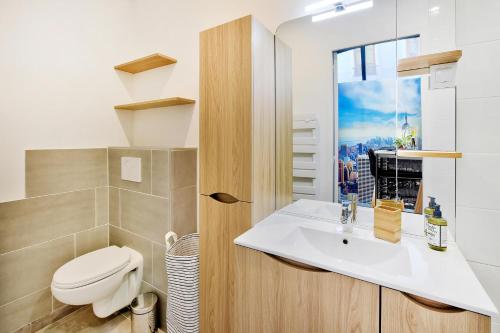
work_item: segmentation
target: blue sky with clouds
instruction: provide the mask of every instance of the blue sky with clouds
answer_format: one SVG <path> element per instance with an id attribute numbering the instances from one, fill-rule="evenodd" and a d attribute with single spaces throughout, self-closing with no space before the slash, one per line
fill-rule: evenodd
<path id="1" fill-rule="evenodd" d="M 407 113 L 410 125 L 417 128 L 420 133 L 421 121 L 421 81 L 418 77 L 401 80 L 377 80 L 338 83 L 339 127 L 339 144 L 349 144 L 364 143 L 373 137 L 396 137 L 399 133 L 398 129 L 404 121 L 404 114 Z M 396 123 L 396 81 L 399 85 L 398 125 Z"/>

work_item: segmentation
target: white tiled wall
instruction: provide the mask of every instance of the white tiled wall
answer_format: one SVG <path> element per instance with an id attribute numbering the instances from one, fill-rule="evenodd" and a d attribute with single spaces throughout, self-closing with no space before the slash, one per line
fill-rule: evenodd
<path id="1" fill-rule="evenodd" d="M 457 160 L 457 206 L 462 206 L 486 209 L 500 209 L 500 154 L 496 154 L 490 153 L 486 154 L 482 153 L 464 153 L 462 159 Z M 476 131 L 476 135 L 480 137 L 484 135 L 479 128 Z M 485 145 L 491 144 L 484 139 L 480 141 Z M 460 131 L 456 135 L 461 136 Z M 459 151 L 462 148 L 458 146 Z"/>
<path id="2" fill-rule="evenodd" d="M 485 98 L 478 98 L 460 99 L 457 104 L 457 132 L 461 134 L 457 138 L 457 143 L 463 153 L 489 153 L 500 154 L 500 144 L 496 144 L 499 140 L 500 108 L 500 97 L 487 97 Z M 477 132 L 481 132 L 479 136 Z"/>
<path id="3" fill-rule="evenodd" d="M 459 206 L 457 210 L 457 222 L 458 226 L 456 231 L 459 236 L 458 241 L 461 250 L 466 258 L 472 261 L 486 263 L 491 265 L 500 266 L 500 249 L 498 239 L 500 235 L 500 210 L 491 210 L 463 207 Z M 496 281 L 500 285 L 500 278 Z M 500 288 L 498 288 L 497 292 L 500 292 Z"/>
<path id="4" fill-rule="evenodd" d="M 458 45 L 464 45 L 490 41 L 497 39 L 499 39 L 500 33 L 499 17 L 500 9 L 500 1 L 496 0 L 456 0 L 456 13 L 459 20 L 456 26 L 456 39 Z"/>
<path id="5" fill-rule="evenodd" d="M 500 138 L 500 64 L 500 22 L 499 18 L 500 8 L 500 0 L 456 0 L 456 40 L 458 48 L 463 50 L 463 56 L 459 63 L 457 75 L 457 148 L 464 153 L 463 159 L 457 161 L 457 206 L 456 239 L 463 252 L 479 279 L 498 308 L 500 308 L 500 148 L 498 142 Z M 493 332 L 500 333 L 500 318 L 493 318 Z"/>
<path id="6" fill-rule="evenodd" d="M 463 52 L 463 56 L 459 64 L 457 71 L 457 75 L 460 84 L 457 89 L 459 99 L 494 97 L 492 96 L 500 97 L 500 87 L 499 83 L 500 63 L 497 58 L 500 53 L 500 38 L 496 40 L 467 45 L 457 45 Z M 457 17 L 457 24 L 459 24 L 460 17 Z M 461 1 L 472 1 L 470 0 L 458 0 Z M 477 24 L 480 25 L 479 21 Z M 480 0 L 486 2 L 488 1 Z"/>

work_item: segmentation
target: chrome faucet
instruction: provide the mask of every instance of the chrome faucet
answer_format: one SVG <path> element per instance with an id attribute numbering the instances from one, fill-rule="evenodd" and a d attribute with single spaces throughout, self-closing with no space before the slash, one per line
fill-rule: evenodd
<path id="1" fill-rule="evenodd" d="M 352 210 L 352 205 L 351 201 L 347 200 L 343 200 L 342 203 L 341 223 L 343 232 L 352 232 L 353 227 Z"/>
<path id="2" fill-rule="evenodd" d="M 349 193 L 347 197 L 348 199 L 351 203 L 351 211 L 352 213 L 351 220 L 353 224 L 356 224 L 357 220 L 357 207 L 358 195 L 354 193 Z"/>

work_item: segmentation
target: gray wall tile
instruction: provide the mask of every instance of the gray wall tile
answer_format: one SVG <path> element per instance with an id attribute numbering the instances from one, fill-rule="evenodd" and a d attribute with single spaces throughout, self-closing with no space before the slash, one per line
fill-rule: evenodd
<path id="1" fill-rule="evenodd" d="M 118 226 L 120 226 L 119 205 L 119 189 L 114 187 L 109 187 L 109 223 Z"/>
<path id="2" fill-rule="evenodd" d="M 109 223 L 109 187 L 101 187 L 95 189 L 96 193 L 96 221 L 97 225 L 104 225 Z"/>
<path id="3" fill-rule="evenodd" d="M 191 233 L 195 233 L 197 230 L 197 190 L 196 186 L 192 186 L 173 190 L 171 192 L 171 230 L 177 233 L 178 237 Z"/>
<path id="4" fill-rule="evenodd" d="M 164 241 L 164 236 L 168 229 L 168 217 L 169 207 L 167 199 L 125 190 L 120 190 L 120 205 L 121 227 L 151 240 L 161 243 Z"/>
<path id="5" fill-rule="evenodd" d="M 109 239 L 110 245 L 125 246 L 129 247 L 141 253 L 143 257 L 144 263 L 144 269 L 143 280 L 149 283 L 152 283 L 152 243 L 146 239 L 116 227 L 110 225 L 109 235 Z"/>
<path id="6" fill-rule="evenodd" d="M 112 186 L 136 191 L 146 193 L 151 193 L 151 150 L 141 149 L 137 149 L 113 148 L 109 148 L 108 164 L 109 166 L 109 185 Z M 141 158 L 142 180 L 141 182 L 126 181 L 121 179 L 121 157 L 137 157 Z"/>
<path id="7" fill-rule="evenodd" d="M 0 257 L 0 305 L 7 303 L 46 287 L 50 285 L 54 272 L 62 265 L 70 260 L 74 258 L 74 237 L 71 235 L 38 245 L 5 254 Z"/>
<path id="8" fill-rule="evenodd" d="M 27 296 L 19 299 L 6 305 L 0 307 L 0 333 L 8 333 L 20 328 L 46 315 L 50 314 L 52 307 L 50 288 L 46 288 Z"/>
<path id="9" fill-rule="evenodd" d="M 164 197 L 168 197 L 169 191 L 169 151 L 161 150 L 152 150 L 152 194 Z"/>
<path id="10" fill-rule="evenodd" d="M 95 192 L 93 189 L 54 195 L 46 196 L 4 203 L 0 203 L 0 224 L 2 227 L 0 230 L 0 254 L 32 245 L 73 233 L 94 227 L 95 223 L 94 206 L 95 208 Z"/>
<path id="11" fill-rule="evenodd" d="M 80 256 L 86 253 L 91 252 L 98 249 L 103 248 L 108 246 L 108 226 L 101 226 L 94 229 L 84 231 L 76 234 L 76 256 Z"/>
<path id="12" fill-rule="evenodd" d="M 143 282 L 141 286 L 141 293 L 151 292 L 155 293 L 158 297 L 159 302 L 158 305 L 158 315 L 160 316 L 160 320 L 161 328 L 166 331 L 166 318 L 165 314 L 167 310 L 167 295 L 158 289 L 151 285 Z"/>
<path id="13" fill-rule="evenodd" d="M 172 189 L 183 187 L 196 185 L 197 179 L 197 149 L 181 149 L 179 150 L 171 150 L 171 162 L 170 185 Z"/>
<path id="14" fill-rule="evenodd" d="M 107 185 L 107 151 L 104 147 L 97 149 L 63 149 L 41 150 L 27 150 L 25 163 L 26 173 L 26 196 L 30 197 L 98 187 Z"/>
<path id="15" fill-rule="evenodd" d="M 153 245 L 153 285 L 157 288 L 166 293 L 167 291 L 167 276 L 165 266 L 165 255 L 166 247 L 155 243 Z"/>
<path id="16" fill-rule="evenodd" d="M 53 296 L 52 295 L 52 299 L 53 311 L 62 307 L 63 306 L 67 305 L 63 303 L 58 300 Z"/>

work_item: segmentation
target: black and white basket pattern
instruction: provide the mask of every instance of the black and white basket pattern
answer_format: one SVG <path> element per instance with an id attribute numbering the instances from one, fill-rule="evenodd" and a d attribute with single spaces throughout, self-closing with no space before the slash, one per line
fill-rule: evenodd
<path id="1" fill-rule="evenodd" d="M 168 284 L 167 303 L 167 333 L 199 333 L 199 234 L 188 234 L 175 241 L 173 245 L 167 249 L 165 257 L 166 268 Z"/>

